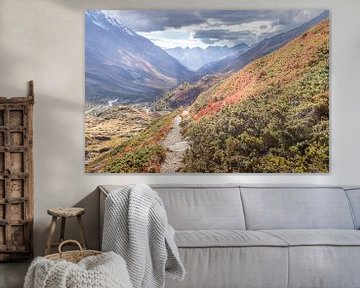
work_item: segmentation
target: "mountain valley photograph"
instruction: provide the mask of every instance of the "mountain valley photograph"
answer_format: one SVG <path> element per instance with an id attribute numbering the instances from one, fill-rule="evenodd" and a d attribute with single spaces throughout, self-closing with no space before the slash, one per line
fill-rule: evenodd
<path id="1" fill-rule="evenodd" d="M 85 18 L 85 172 L 90 173 L 329 173 L 329 43 L 330 31 L 329 10 L 307 10 L 120 10 L 86 10 Z"/>

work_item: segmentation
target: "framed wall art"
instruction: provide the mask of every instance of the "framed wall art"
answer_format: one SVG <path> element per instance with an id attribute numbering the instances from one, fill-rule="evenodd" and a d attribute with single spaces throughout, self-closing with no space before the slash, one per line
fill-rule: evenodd
<path id="1" fill-rule="evenodd" d="M 153 10 L 87 10 L 85 17 L 85 172 L 90 173 L 222 173 L 328 173 L 329 167 L 329 10 L 201 10 L 197 11 Z"/>

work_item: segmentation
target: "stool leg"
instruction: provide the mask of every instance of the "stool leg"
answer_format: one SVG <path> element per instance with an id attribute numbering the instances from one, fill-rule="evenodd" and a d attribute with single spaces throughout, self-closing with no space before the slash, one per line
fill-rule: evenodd
<path id="1" fill-rule="evenodd" d="M 56 226 L 57 217 L 55 216 L 53 216 L 51 222 L 51 224 L 46 247 L 45 254 L 46 255 L 50 254 L 51 250 L 52 239 L 53 239 L 54 234 Z"/>
<path id="2" fill-rule="evenodd" d="M 64 241 L 65 226 L 66 222 L 66 218 L 64 217 L 62 217 L 61 220 L 61 224 L 60 239 L 60 243 Z"/>
<path id="3" fill-rule="evenodd" d="M 85 236 L 85 232 L 83 223 L 81 215 L 78 215 L 77 218 L 80 229 L 80 236 L 83 248 L 86 249 L 87 247 L 86 239 Z"/>

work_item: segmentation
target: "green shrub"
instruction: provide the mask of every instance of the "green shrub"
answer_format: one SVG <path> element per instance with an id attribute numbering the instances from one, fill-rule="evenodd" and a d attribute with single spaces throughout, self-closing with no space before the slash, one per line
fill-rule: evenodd
<path id="1" fill-rule="evenodd" d="M 320 56 L 303 74 L 298 80 L 282 87 L 269 86 L 264 93 L 224 108 L 214 115 L 201 118 L 199 122 L 192 122 L 186 130 L 186 135 L 190 140 L 190 148 L 185 155 L 183 172 L 240 172 L 244 173 L 281 172 L 295 173 L 312 172 L 327 172 L 329 168 L 329 133 L 328 66 L 327 57 L 322 57 L 325 52 L 321 50 Z"/>

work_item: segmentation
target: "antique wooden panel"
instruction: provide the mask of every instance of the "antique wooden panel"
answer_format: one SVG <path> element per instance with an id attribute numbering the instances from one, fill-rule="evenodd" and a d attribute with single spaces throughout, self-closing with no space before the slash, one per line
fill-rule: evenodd
<path id="1" fill-rule="evenodd" d="M 30 83 L 30 95 L 26 97 L 0 97 L 0 261 L 7 261 L 28 258 L 32 257 L 33 253 L 32 233 L 33 221 L 33 170 L 32 147 L 33 142 L 32 137 L 33 133 L 32 118 L 34 100 L 33 85 L 32 80 Z"/>

